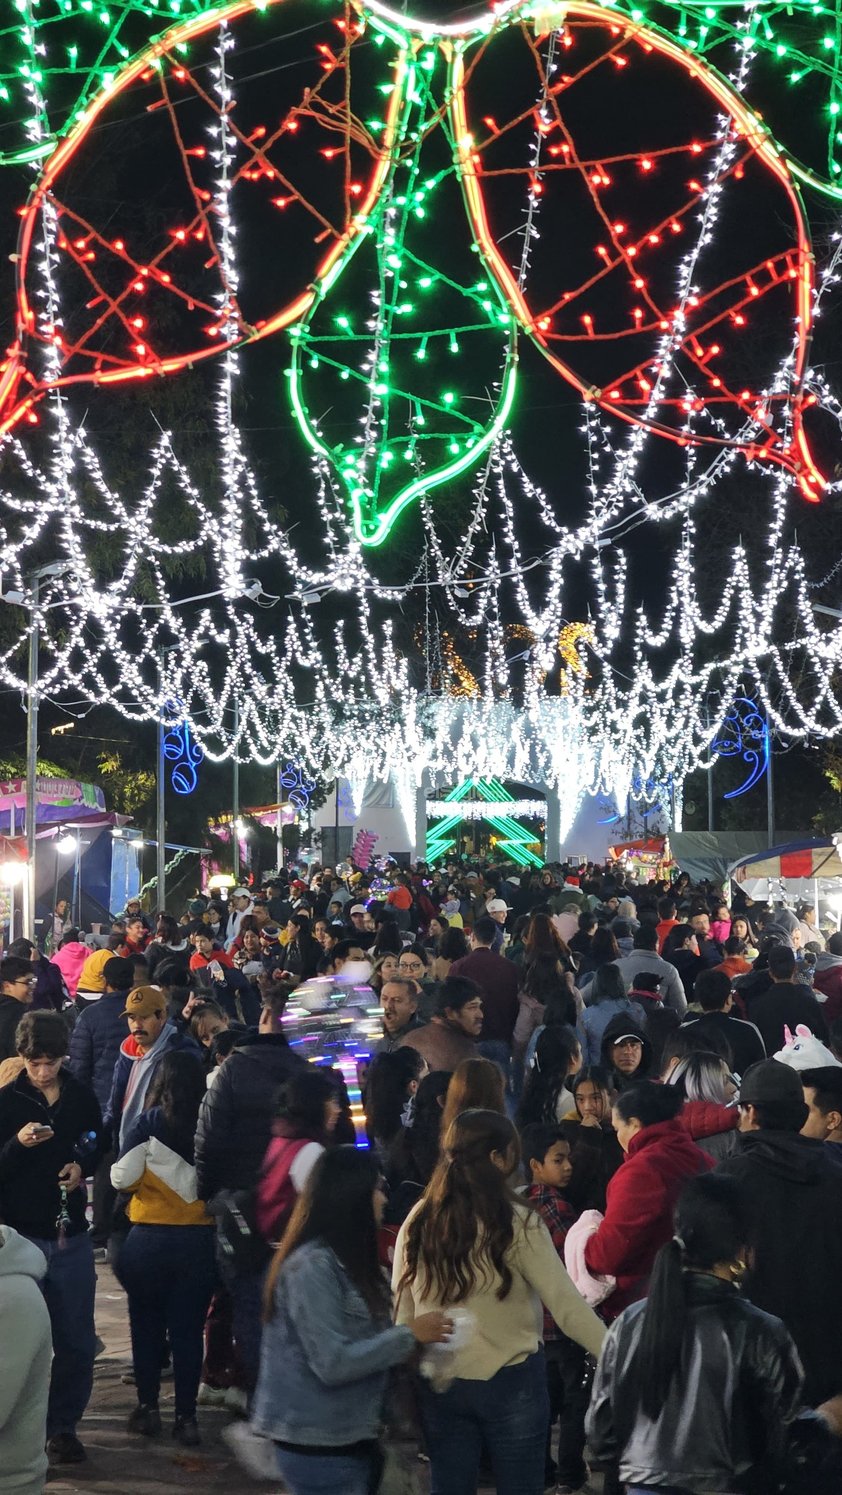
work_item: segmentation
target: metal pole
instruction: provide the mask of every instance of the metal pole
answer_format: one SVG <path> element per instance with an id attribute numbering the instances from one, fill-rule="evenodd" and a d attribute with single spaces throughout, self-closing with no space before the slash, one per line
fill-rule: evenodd
<path id="1" fill-rule="evenodd" d="M 281 780 L 282 768 L 279 760 L 276 765 L 276 797 L 277 803 L 276 822 L 277 868 L 279 874 L 283 867 L 283 829 L 282 806 L 282 787 Z"/>
<path id="2" fill-rule="evenodd" d="M 71 898 L 71 911 L 75 910 L 76 916 L 75 923 L 77 927 L 81 928 L 81 830 L 77 829 L 76 836 L 76 846 L 74 860 L 74 867 L 73 888 Z"/>
<path id="3" fill-rule="evenodd" d="M 50 953 L 56 953 L 61 936 L 56 937 L 55 930 L 55 920 L 56 906 L 58 899 L 59 871 L 59 853 L 55 845 L 63 830 L 59 826 L 54 845 L 54 875 L 53 896 L 49 934 L 50 938 Z"/>
<path id="4" fill-rule="evenodd" d="M 8 944 L 12 943 L 16 937 L 15 930 L 15 907 L 16 903 L 15 884 L 11 881 L 8 888 L 9 908 L 9 935 Z M 10 807 L 10 838 L 13 842 L 16 837 L 16 817 L 14 796 L 12 796 Z"/>
<path id="5" fill-rule="evenodd" d="M 768 751 L 767 782 L 767 835 L 769 847 L 773 847 L 775 843 L 775 817 L 774 794 L 773 757 L 773 746 L 774 740 L 772 731 L 769 725 L 767 714 Z"/>
<path id="6" fill-rule="evenodd" d="M 35 864 L 37 817 L 37 802 L 36 785 L 37 771 L 39 698 L 38 691 L 39 623 L 38 617 L 39 579 L 37 573 L 32 579 L 33 605 L 30 617 L 31 622 L 28 651 L 28 703 L 26 749 L 26 793 L 25 826 L 27 854 L 24 919 L 24 934 L 29 939 L 35 941 Z"/>
<path id="7" fill-rule="evenodd" d="M 340 781 L 338 775 L 335 780 L 335 803 L 334 826 L 334 844 L 333 859 L 334 871 L 339 860 L 338 841 L 339 817 L 339 803 Z"/>
<path id="8" fill-rule="evenodd" d="M 238 882 L 240 875 L 239 832 L 240 807 L 239 800 L 239 704 L 238 695 L 234 695 L 234 752 L 232 760 L 232 868 L 234 877 Z"/>
<path id="9" fill-rule="evenodd" d="M 163 911 L 166 906 L 166 862 L 165 777 L 166 761 L 164 751 L 164 681 L 165 655 L 162 650 L 159 656 L 159 707 L 158 714 L 156 808 L 156 902 L 158 910 Z"/>
<path id="10" fill-rule="evenodd" d="M 714 828 L 714 796 L 713 773 L 713 764 L 711 763 L 708 768 L 707 773 L 707 791 L 708 813 L 708 832 L 713 834 Z"/>

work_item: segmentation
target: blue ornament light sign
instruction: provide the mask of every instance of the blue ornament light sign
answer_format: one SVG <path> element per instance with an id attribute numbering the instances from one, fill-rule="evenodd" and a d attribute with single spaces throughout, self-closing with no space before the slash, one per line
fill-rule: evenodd
<path id="1" fill-rule="evenodd" d="M 280 786 L 289 791 L 288 800 L 300 810 L 305 810 L 316 787 L 316 782 L 307 778 L 300 766 L 292 762 L 288 762 L 280 771 L 278 777 Z"/>
<path id="2" fill-rule="evenodd" d="M 749 791 L 768 770 L 770 750 L 770 737 L 768 723 L 757 702 L 747 697 L 736 697 L 722 723 L 717 736 L 711 744 L 711 749 L 722 757 L 741 756 L 749 771 L 743 782 L 737 787 L 724 795 L 724 799 L 732 799 Z"/>
<path id="3" fill-rule="evenodd" d="M 166 759 L 173 764 L 170 779 L 173 789 L 181 795 L 188 795 L 196 789 L 198 780 L 197 770 L 204 757 L 203 749 L 196 743 L 188 723 L 183 720 L 165 733 L 163 739 L 163 752 Z M 177 715 L 179 708 L 177 703 L 167 702 L 166 715 Z"/>

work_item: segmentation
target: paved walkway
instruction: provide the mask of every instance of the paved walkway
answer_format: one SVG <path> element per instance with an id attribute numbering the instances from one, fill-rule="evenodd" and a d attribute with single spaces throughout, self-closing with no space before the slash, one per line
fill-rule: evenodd
<path id="1" fill-rule="evenodd" d="M 197 1495 L 282 1495 L 282 1483 L 263 1483 L 249 1477 L 239 1466 L 219 1434 L 233 1420 L 229 1411 L 200 1407 L 198 1416 L 203 1445 L 192 1451 L 174 1445 L 169 1435 L 173 1416 L 172 1380 L 163 1380 L 161 1392 L 162 1436 L 150 1440 L 127 1434 L 126 1421 L 136 1402 L 134 1386 L 122 1384 L 121 1375 L 132 1368 L 126 1297 L 107 1266 L 98 1266 L 96 1327 L 106 1347 L 96 1362 L 93 1397 L 79 1431 L 89 1456 L 84 1464 L 49 1472 L 46 1495 L 88 1495 L 175 1495 L 189 1489 Z M 591 1485 L 595 1495 L 602 1481 Z"/>
<path id="2" fill-rule="evenodd" d="M 84 1464 L 50 1471 L 47 1488 L 48 1495 L 63 1495 L 67 1492 L 95 1492 L 100 1495 L 172 1495 L 190 1489 L 198 1495 L 249 1495 L 280 1495 L 281 1484 L 264 1484 L 251 1479 L 240 1469 L 219 1433 L 232 1420 L 231 1413 L 213 1408 L 200 1408 L 198 1414 L 203 1443 L 197 1450 L 186 1450 L 174 1445 L 169 1435 L 173 1417 L 172 1380 L 162 1382 L 161 1409 L 164 1430 L 160 1438 L 148 1439 L 127 1434 L 126 1421 L 136 1402 L 134 1386 L 122 1384 L 120 1376 L 132 1367 L 126 1297 L 107 1266 L 98 1266 L 97 1329 L 107 1348 L 96 1361 L 93 1397 L 79 1431 L 89 1456 Z"/>

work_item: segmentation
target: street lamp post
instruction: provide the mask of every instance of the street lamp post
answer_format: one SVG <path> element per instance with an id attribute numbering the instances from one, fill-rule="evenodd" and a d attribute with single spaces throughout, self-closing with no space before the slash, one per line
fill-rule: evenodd
<path id="1" fill-rule="evenodd" d="M 12 605 L 28 606 L 30 613 L 30 627 L 28 645 L 26 758 L 25 781 L 25 829 L 27 852 L 27 864 L 24 888 L 24 933 L 29 940 L 35 941 L 35 865 L 37 814 L 37 800 L 36 785 L 37 774 L 39 695 L 39 616 L 40 584 L 43 579 L 63 577 L 74 569 L 70 561 L 57 561 L 42 566 L 25 579 L 31 589 L 32 599 L 28 604 L 24 594 L 13 591 L 0 595 L 0 599 Z"/>
<path id="2" fill-rule="evenodd" d="M 239 844 L 240 822 L 239 749 L 239 695 L 235 691 L 234 698 L 234 749 L 232 761 L 232 870 L 235 879 L 238 883 L 240 876 L 240 849 Z"/>

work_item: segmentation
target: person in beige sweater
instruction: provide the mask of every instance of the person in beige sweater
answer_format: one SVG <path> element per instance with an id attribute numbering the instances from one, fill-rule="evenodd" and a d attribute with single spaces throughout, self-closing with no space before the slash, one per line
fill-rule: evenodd
<path id="1" fill-rule="evenodd" d="M 446 1351 L 449 1385 L 445 1391 L 421 1387 L 421 1415 L 431 1462 L 431 1495 L 461 1495 L 476 1489 L 482 1444 L 490 1453 L 498 1495 L 542 1495 L 545 1443 L 549 1414 L 541 1339 L 542 1302 L 565 1334 L 596 1357 L 601 1347 L 606 1328 L 581 1298 L 562 1265 L 543 1220 L 511 1191 L 509 1180 L 519 1164 L 519 1143 L 514 1126 L 504 1115 L 473 1109 L 456 1117 L 444 1140 L 443 1153 L 424 1196 L 402 1226 L 396 1243 L 392 1280 L 398 1323 L 407 1323 L 419 1313 L 445 1308 L 466 1311 L 465 1335 Z"/>

